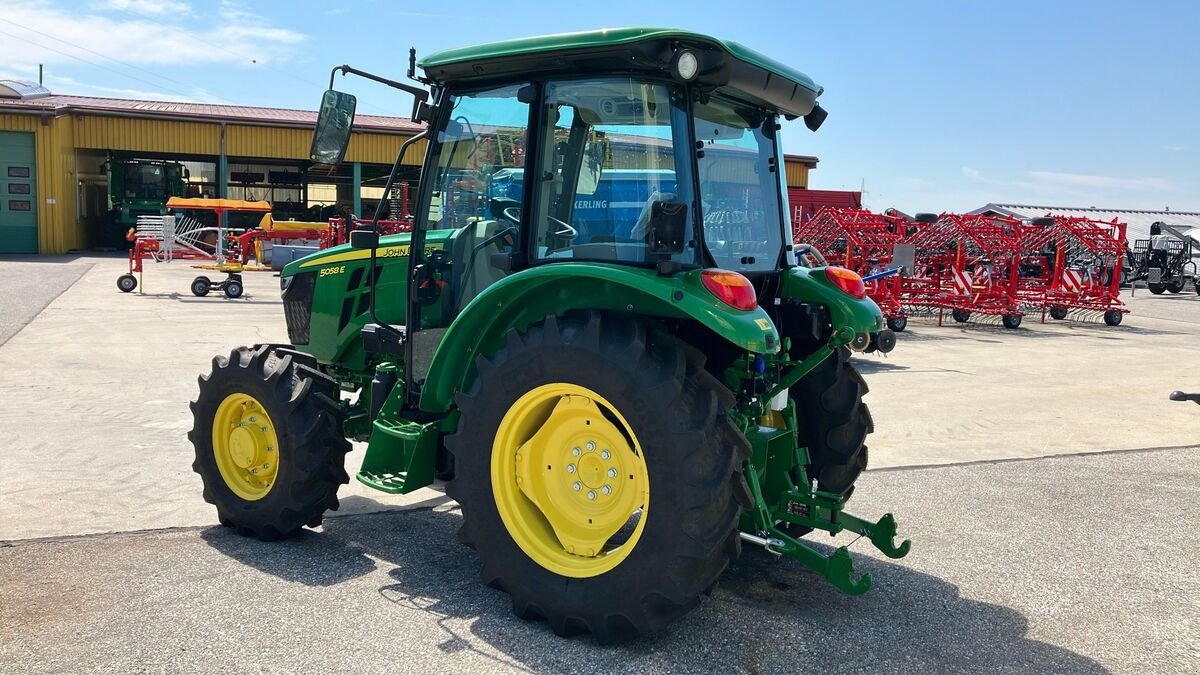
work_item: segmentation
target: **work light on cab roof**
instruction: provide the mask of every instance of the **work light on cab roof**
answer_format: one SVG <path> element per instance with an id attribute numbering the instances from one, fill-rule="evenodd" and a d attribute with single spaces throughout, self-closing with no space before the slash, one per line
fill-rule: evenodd
<path id="1" fill-rule="evenodd" d="M 265 538 L 278 538 L 320 523 L 325 509 L 335 506 L 350 440 L 367 443 L 357 481 L 386 493 L 408 493 L 439 481 L 463 510 L 460 538 L 480 556 L 483 579 L 510 594 L 518 616 L 545 619 L 559 635 L 587 631 L 606 643 L 656 631 L 693 608 L 747 543 L 791 558 L 850 594 L 866 592 L 871 576 L 855 574 L 848 548 L 822 549 L 801 538 L 810 532 L 858 534 L 892 558 L 908 553 L 891 515 L 867 521 L 844 511 L 867 460 L 864 440 L 873 427 L 849 350 L 887 352 L 896 344 L 877 307 L 843 271 L 797 265 L 784 193 L 780 116 L 820 126 L 819 88 L 807 75 L 735 43 L 677 29 L 627 28 L 512 40 L 438 52 L 417 63 L 410 51 L 409 85 L 341 65 L 333 74 L 356 74 L 414 95 L 413 115 L 426 129 L 402 143 L 382 193 L 390 194 L 402 164 L 422 165 L 411 233 L 381 234 L 378 226 L 389 201 L 381 199 L 372 220 L 354 222 L 349 242 L 294 261 L 282 269 L 282 297 L 290 344 L 243 347 L 216 361 L 194 404 L 196 467 L 222 523 Z M 323 100 L 313 141 L 313 162 L 338 163 L 353 130 L 354 98 L 331 89 Z"/>

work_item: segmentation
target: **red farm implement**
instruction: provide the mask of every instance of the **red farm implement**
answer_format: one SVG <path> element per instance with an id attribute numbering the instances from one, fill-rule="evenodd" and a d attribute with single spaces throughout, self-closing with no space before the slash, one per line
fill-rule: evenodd
<path id="1" fill-rule="evenodd" d="M 321 249 L 348 243 L 349 239 L 349 232 L 354 229 L 370 229 L 371 220 L 351 219 L 349 228 L 345 218 L 330 218 L 327 228 L 323 230 L 320 242 Z M 411 218 L 406 218 L 401 220 L 379 220 L 378 225 L 379 236 L 412 232 L 413 222 Z"/>
<path id="2" fill-rule="evenodd" d="M 895 248 L 905 237 L 907 222 L 900 218 L 876 214 L 862 209 L 825 207 L 821 209 L 811 218 L 794 224 L 794 237 L 801 247 L 815 247 L 831 265 L 839 265 L 856 272 L 864 278 L 867 293 L 879 306 L 892 330 L 901 332 L 907 324 L 907 318 L 900 301 L 901 279 L 896 273 Z"/>
<path id="3" fill-rule="evenodd" d="M 999 317 L 1006 328 L 1014 329 L 1020 326 L 1022 315 L 1018 280 L 1021 255 L 1021 223 L 1015 219 L 980 215 L 942 214 L 935 222 L 917 224 L 916 229 L 906 241 L 914 246 L 914 263 L 911 273 L 902 279 L 902 304 L 908 312 L 936 313 L 940 326 L 945 311 L 949 310 L 953 319 L 960 323 L 981 317 Z"/>
<path id="4" fill-rule="evenodd" d="M 270 214 L 271 204 L 261 201 L 252 202 L 239 200 L 171 197 L 166 204 L 172 215 L 142 217 L 126 237 L 132 244 L 129 253 L 129 270 L 117 279 L 118 289 L 125 293 L 133 292 L 141 283 L 144 259 L 152 259 L 159 263 L 179 259 L 193 261 L 195 267 L 223 272 L 228 276 L 224 281 L 214 282 L 203 276 L 196 277 L 191 286 L 192 293 L 198 296 L 206 295 L 210 289 L 222 290 L 228 298 L 240 297 L 243 289 L 240 273 L 247 268 L 238 260 L 240 253 L 236 235 L 243 233 L 225 226 L 224 213 L 229 212 L 246 212 Z M 210 213 L 215 226 L 207 225 L 191 213 Z"/>
<path id="5" fill-rule="evenodd" d="M 1126 225 L 1117 221 L 1105 222 L 1078 217 L 1059 217 L 1036 218 L 1024 227 L 1022 236 L 1024 252 L 1021 268 L 1021 298 L 1027 311 L 1041 311 L 1043 323 L 1047 313 L 1054 319 L 1089 319 L 1100 316 L 1110 326 L 1118 326 L 1127 310 L 1120 298 L 1120 286 L 1126 248 Z"/>

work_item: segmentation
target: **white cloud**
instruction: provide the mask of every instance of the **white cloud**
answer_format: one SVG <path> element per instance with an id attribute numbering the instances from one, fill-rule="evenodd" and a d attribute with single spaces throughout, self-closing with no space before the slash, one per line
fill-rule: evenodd
<path id="1" fill-rule="evenodd" d="M 1042 171 L 1030 171 L 1029 176 L 1035 180 L 1056 185 L 1078 188 L 1110 190 L 1170 192 L 1177 189 L 1176 185 L 1164 179 L 1153 177 L 1122 177 Z"/>
<path id="2" fill-rule="evenodd" d="M 159 16 L 170 15 L 191 15 L 191 8 L 187 3 L 175 0 L 100 0 L 89 4 L 93 10 L 104 11 L 130 12 L 139 14 Z"/>
<path id="3" fill-rule="evenodd" d="M 107 68 L 122 68 L 108 59 L 143 66 L 217 63 L 248 66 L 286 60 L 306 38 L 304 34 L 275 26 L 268 20 L 226 0 L 221 3 L 215 16 L 188 19 L 185 23 L 175 21 L 184 15 L 170 12 L 170 7 L 185 4 L 168 0 L 106 0 L 105 6 L 143 7 L 143 11 L 134 15 L 71 11 L 50 0 L 34 0 L 7 8 L 0 18 L 0 64 L 77 64 L 82 61 Z M 164 15 L 152 16 L 151 6 L 164 9 Z"/>
<path id="4" fill-rule="evenodd" d="M 982 178 L 981 173 L 979 170 L 969 167 L 961 167 L 961 172 L 963 176 L 973 181 L 980 181 Z"/>

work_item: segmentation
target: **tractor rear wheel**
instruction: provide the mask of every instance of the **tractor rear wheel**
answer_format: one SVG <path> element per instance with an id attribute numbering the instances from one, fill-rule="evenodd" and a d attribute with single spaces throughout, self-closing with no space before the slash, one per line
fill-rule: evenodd
<path id="1" fill-rule="evenodd" d="M 725 413 L 733 404 L 732 394 L 703 368 L 703 356 L 672 336 L 637 321 L 592 313 L 564 318 L 551 316 L 522 333 L 509 331 L 505 347 L 490 359 L 479 358 L 476 382 L 456 399 L 461 416 L 456 433 L 445 440 L 456 470 L 446 492 L 460 503 L 464 519 L 458 537 L 480 555 L 482 581 L 510 594 L 514 613 L 524 619 L 546 619 L 557 635 L 589 633 L 608 644 L 658 630 L 692 608 L 741 549 L 736 523 L 752 502 L 742 471 L 750 446 Z"/>
<path id="2" fill-rule="evenodd" d="M 344 468 L 344 457 L 351 447 L 343 434 L 338 384 L 299 360 L 297 356 L 264 346 L 236 348 L 228 357 L 215 357 L 211 375 L 199 377 L 200 394 L 191 405 L 195 423 L 188 436 L 195 449 L 194 471 L 202 477 L 204 500 L 216 506 L 221 524 L 236 528 L 239 533 L 269 540 L 290 536 L 305 526 L 319 526 L 325 511 L 338 509 L 337 489 L 349 480 Z"/>
<path id="3" fill-rule="evenodd" d="M 796 408 L 799 443 L 809 448 L 810 464 L 807 468 L 809 477 L 816 480 L 819 489 L 849 497 L 860 474 L 867 467 L 868 455 L 865 439 L 873 430 L 873 421 L 869 410 L 862 398 L 870 390 L 862 377 L 849 362 L 849 349 L 841 348 L 790 389 Z"/>

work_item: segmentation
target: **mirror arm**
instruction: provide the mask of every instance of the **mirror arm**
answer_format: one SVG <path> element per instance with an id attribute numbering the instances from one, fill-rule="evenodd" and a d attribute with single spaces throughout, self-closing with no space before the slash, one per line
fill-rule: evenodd
<path id="1" fill-rule="evenodd" d="M 341 71 L 343 75 L 354 74 L 403 91 L 412 95 L 418 101 L 423 103 L 428 101 L 429 96 L 429 92 L 424 89 L 378 76 L 368 72 L 360 70 L 344 64 L 333 68 L 331 72 L 329 89 L 334 89 L 333 85 L 337 72 Z"/>

